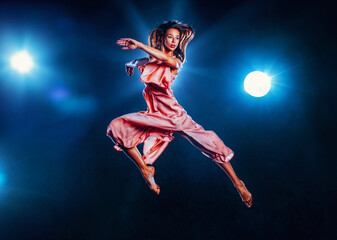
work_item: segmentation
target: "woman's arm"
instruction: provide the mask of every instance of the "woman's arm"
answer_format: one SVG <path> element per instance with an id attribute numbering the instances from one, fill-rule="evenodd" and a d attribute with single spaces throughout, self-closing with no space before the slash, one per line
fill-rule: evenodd
<path id="1" fill-rule="evenodd" d="M 119 45 L 124 46 L 122 49 L 126 50 L 131 49 L 140 49 L 146 52 L 155 58 L 166 63 L 169 67 L 173 68 L 177 68 L 181 65 L 180 61 L 169 56 L 163 52 L 159 50 L 149 46 L 130 38 L 122 38 L 116 42 Z"/>
<path id="2" fill-rule="evenodd" d="M 163 52 L 159 50 L 139 42 L 139 46 L 138 48 L 146 52 L 157 59 L 162 61 L 167 65 L 172 68 L 178 68 L 180 65 L 180 61 L 169 56 Z"/>

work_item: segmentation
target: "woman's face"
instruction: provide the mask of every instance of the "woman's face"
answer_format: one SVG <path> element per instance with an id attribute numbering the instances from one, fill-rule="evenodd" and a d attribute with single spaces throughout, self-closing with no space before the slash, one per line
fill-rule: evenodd
<path id="1" fill-rule="evenodd" d="M 177 47 L 179 43 L 180 39 L 180 34 L 179 30 L 178 30 L 174 28 L 171 28 L 167 30 L 164 38 L 164 43 L 166 48 L 171 51 L 174 51 Z"/>

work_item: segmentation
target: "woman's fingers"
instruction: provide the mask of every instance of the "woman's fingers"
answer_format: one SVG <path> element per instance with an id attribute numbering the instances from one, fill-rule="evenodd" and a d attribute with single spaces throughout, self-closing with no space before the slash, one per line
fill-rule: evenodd
<path id="1" fill-rule="evenodd" d="M 133 44 L 132 40 L 129 38 L 122 38 L 118 40 L 117 43 L 118 44 L 126 45 L 127 44 Z"/>
<path id="2" fill-rule="evenodd" d="M 118 40 L 122 40 L 129 41 L 132 39 L 130 38 L 121 38 Z"/>
<path id="3" fill-rule="evenodd" d="M 131 67 L 126 67 L 127 74 L 131 77 L 133 75 L 134 69 Z"/>
<path id="4" fill-rule="evenodd" d="M 128 42 L 132 40 L 130 39 L 126 38 L 122 38 L 116 41 L 121 41 Z"/>
<path id="5" fill-rule="evenodd" d="M 121 46 L 127 47 L 129 48 L 121 48 L 124 49 L 136 49 L 137 47 L 137 41 L 134 40 L 130 38 L 122 38 L 120 39 L 116 42 L 116 43 Z"/>
<path id="6" fill-rule="evenodd" d="M 128 42 L 124 41 L 122 41 L 118 40 L 117 43 L 118 45 L 123 46 L 127 46 L 128 44 Z"/>
<path id="7" fill-rule="evenodd" d="M 117 41 L 117 44 L 120 45 L 124 46 L 128 46 L 130 43 L 126 41 Z"/>

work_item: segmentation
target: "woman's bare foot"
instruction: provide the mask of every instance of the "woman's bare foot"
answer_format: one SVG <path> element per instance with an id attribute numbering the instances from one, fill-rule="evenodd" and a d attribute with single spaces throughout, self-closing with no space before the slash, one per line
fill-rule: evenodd
<path id="1" fill-rule="evenodd" d="M 160 190 L 159 186 L 155 183 L 154 178 L 155 168 L 151 166 L 148 166 L 148 168 L 142 171 L 142 174 L 146 182 L 152 191 L 159 195 L 160 191 Z"/>
<path id="2" fill-rule="evenodd" d="M 252 205 L 252 196 L 251 194 L 247 189 L 242 181 L 240 179 L 240 183 L 235 185 L 236 188 L 240 195 L 242 200 L 246 205 L 249 209 Z"/>

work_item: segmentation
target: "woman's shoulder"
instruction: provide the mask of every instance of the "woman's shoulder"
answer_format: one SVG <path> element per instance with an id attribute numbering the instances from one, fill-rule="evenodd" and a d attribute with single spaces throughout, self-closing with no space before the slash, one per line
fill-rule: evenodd
<path id="1" fill-rule="evenodd" d="M 183 64 L 181 60 L 179 60 L 181 59 L 175 56 L 173 56 L 173 58 L 176 62 L 176 68 L 172 69 L 175 70 L 178 74 L 183 66 Z"/>

